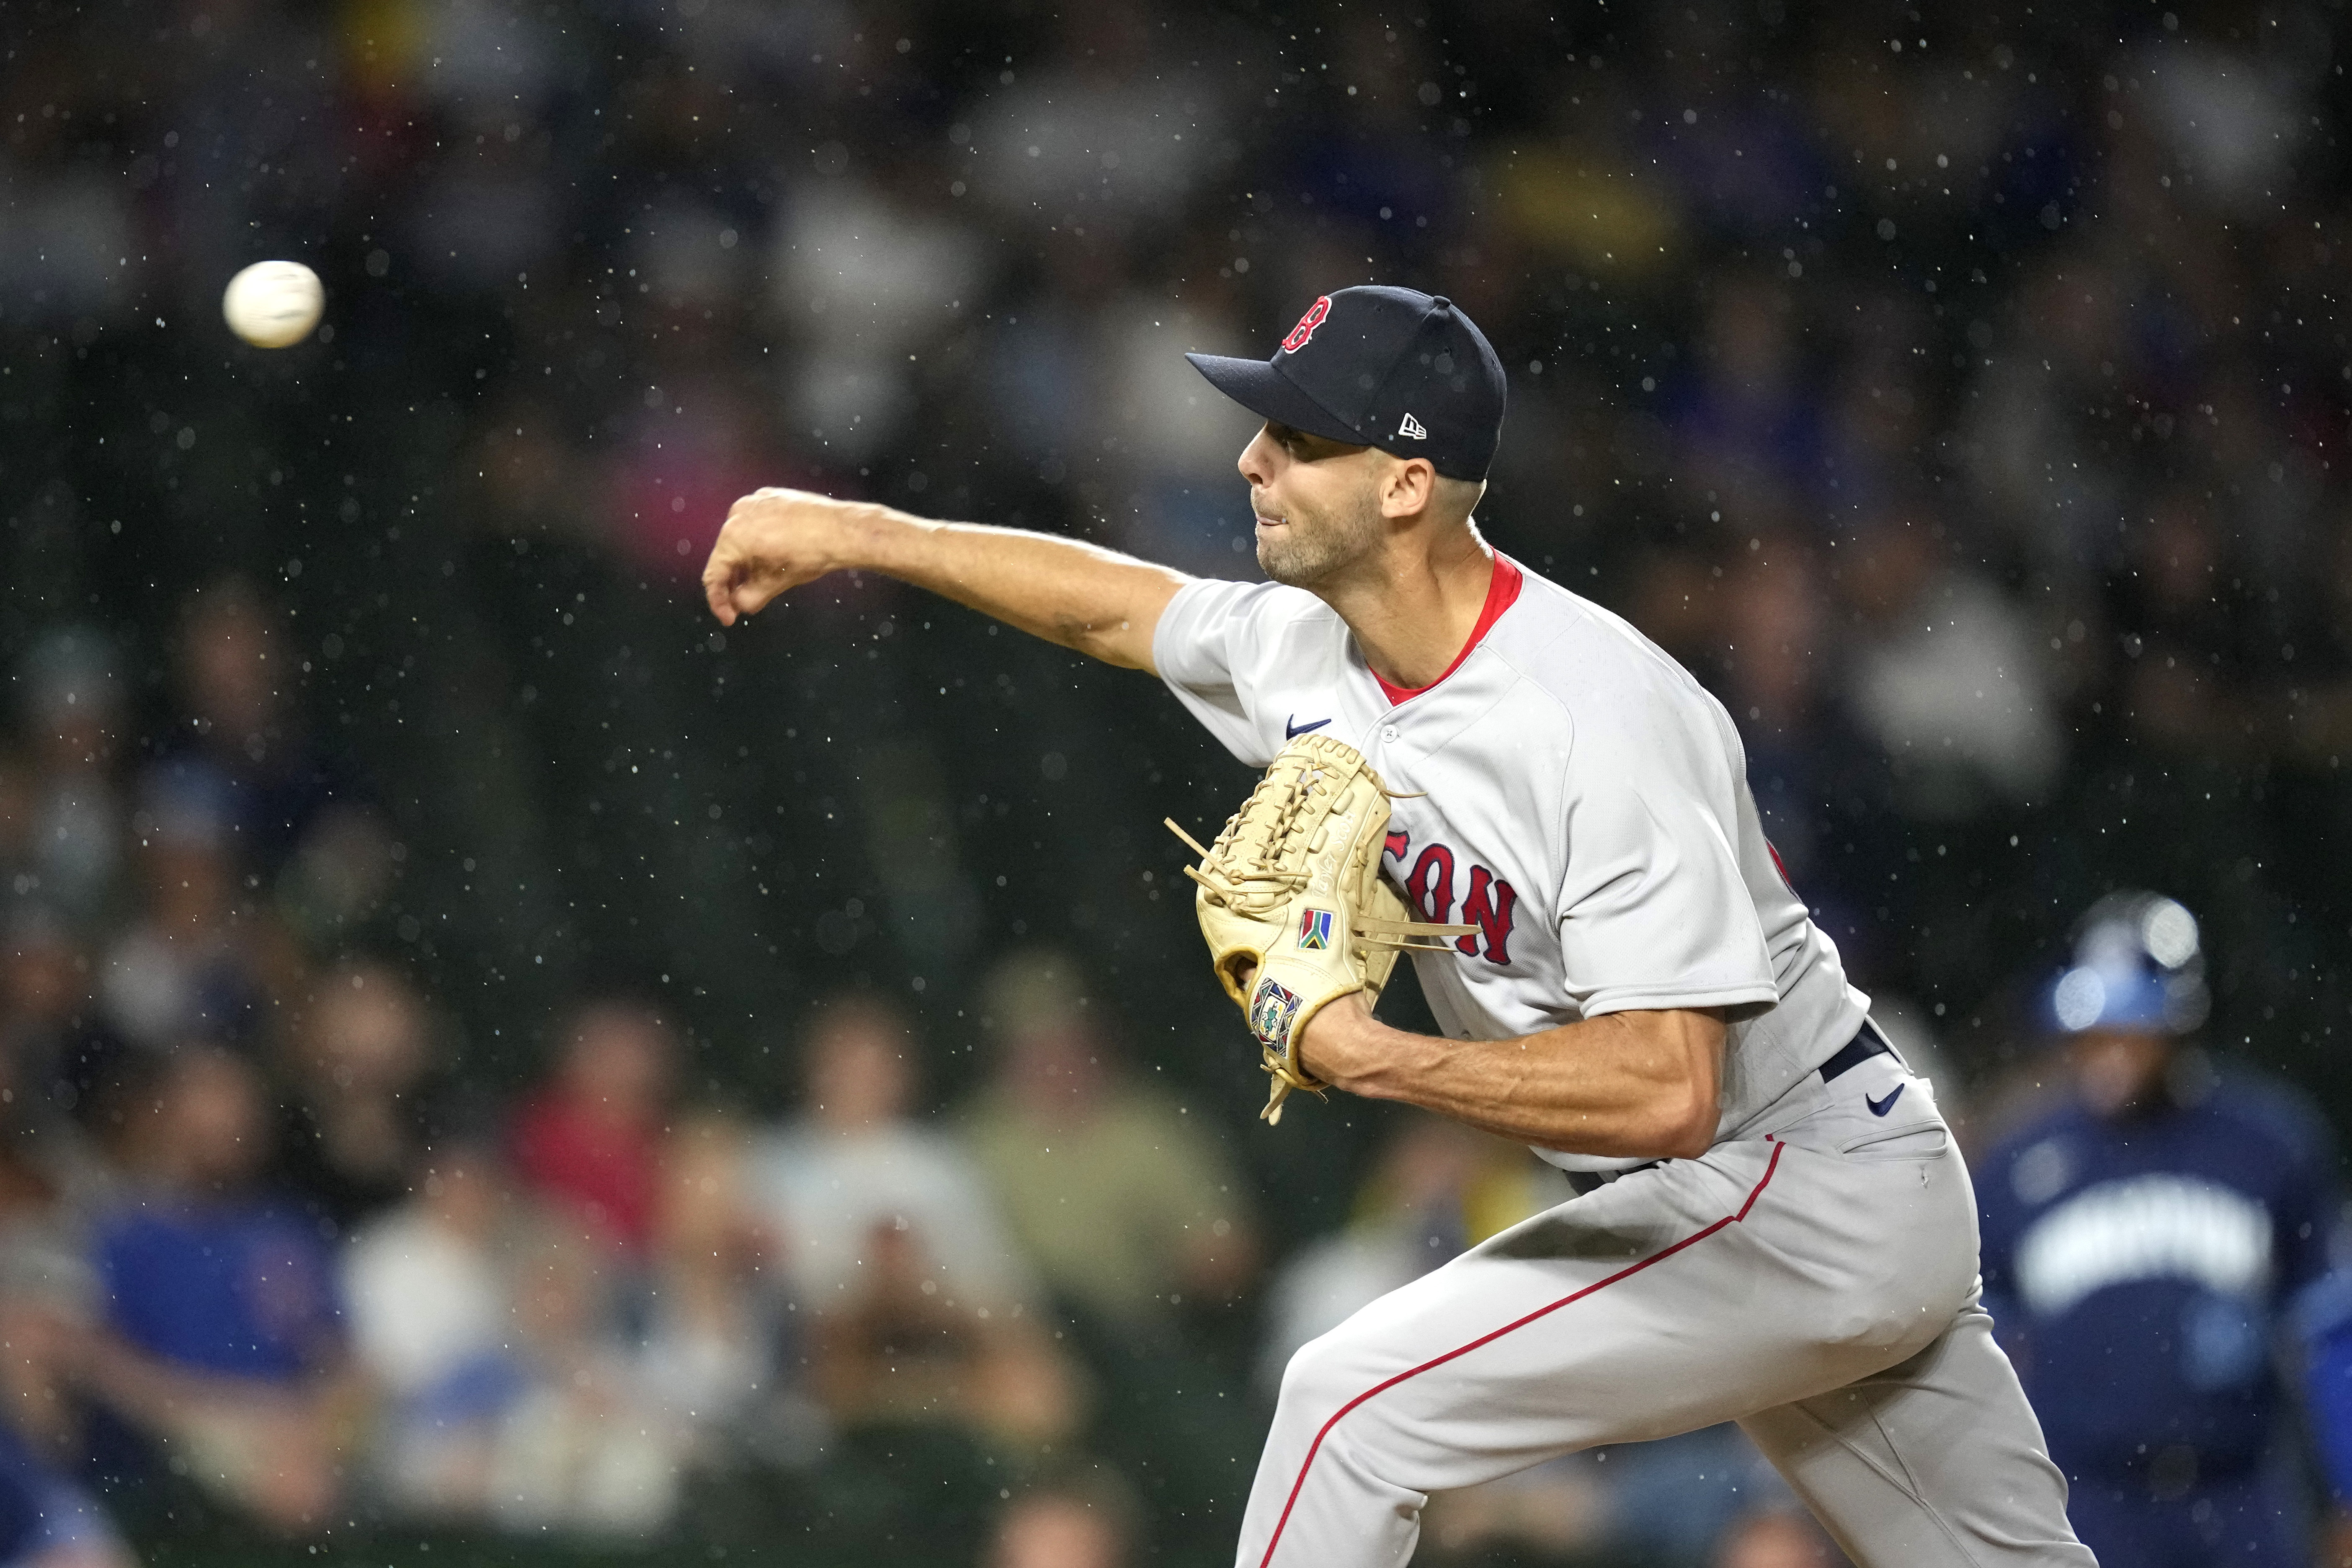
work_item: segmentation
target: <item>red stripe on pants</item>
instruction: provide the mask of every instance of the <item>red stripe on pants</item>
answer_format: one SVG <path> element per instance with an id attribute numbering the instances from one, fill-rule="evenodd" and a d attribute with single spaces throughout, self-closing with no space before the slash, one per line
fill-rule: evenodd
<path id="1" fill-rule="evenodd" d="M 1315 1437 L 1261 1561 L 1261 1568 L 1268 1567 L 1323 1440 L 1342 1418 L 1373 1397 L 1423 1373 L 1442 1365 L 1642 1271 L 1746 1218 L 1772 1177 L 1785 1146 L 1776 1142 L 1767 1169 L 1737 1213 L 1716 1221 L 1702 1229 L 1605 1279 L 1546 1305 L 1463 1345 L 1389 1378 L 1349 1401 L 1325 1423 Z"/>

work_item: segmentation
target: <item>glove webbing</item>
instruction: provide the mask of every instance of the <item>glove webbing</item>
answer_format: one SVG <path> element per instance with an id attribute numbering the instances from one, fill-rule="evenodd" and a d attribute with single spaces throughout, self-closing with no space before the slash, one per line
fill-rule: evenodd
<path id="1" fill-rule="evenodd" d="M 1266 865 L 1263 853 L 1253 867 L 1236 879 L 1190 866 L 1183 867 L 1184 874 L 1229 907 L 1248 915 L 1266 915 L 1303 887 L 1309 878 L 1305 871 L 1286 871 Z M 1391 921 L 1359 913 L 1351 916 L 1351 934 L 1372 945 L 1404 951 L 1444 952 L 1454 939 L 1476 931 L 1475 925 Z M 1164 818 L 1165 826 L 1208 862 L 1214 857 L 1171 818 Z"/>
<path id="2" fill-rule="evenodd" d="M 1201 867 L 1185 866 L 1185 875 L 1202 887 L 1204 899 L 1252 922 L 1271 922 L 1312 879 L 1308 868 L 1284 869 L 1279 863 L 1286 850 L 1295 850 L 1298 819 L 1328 769 L 1314 763 L 1298 770 L 1267 774 L 1241 810 L 1229 819 L 1213 849 L 1205 847 L 1171 818 L 1164 820 L 1170 831 L 1202 858 Z M 1444 952 L 1454 939 L 1475 931 L 1475 926 L 1391 920 L 1350 909 L 1347 940 L 1389 951 Z M 1322 1096 L 1328 1086 L 1309 1077 L 1295 1060 L 1295 1040 L 1291 1050 L 1265 1049 L 1262 1067 L 1274 1079 L 1262 1117 L 1271 1124 L 1278 1121 L 1284 1099 L 1296 1088 Z M 1329 826 L 1327 820 L 1300 856 L 1309 862 L 1323 852 Z M 1368 765 L 1361 769 L 1370 784 L 1390 799 L 1409 798 L 1392 792 Z M 1269 788 L 1281 793 L 1271 801 L 1264 795 Z M 1237 985 L 1240 975 L 1228 975 L 1227 984 Z M 1352 907 L 1352 895 L 1341 901 Z"/>
<path id="3" fill-rule="evenodd" d="M 1241 811 L 1229 819 L 1225 834 L 1220 835 L 1216 852 L 1202 847 L 1171 818 L 1165 824 L 1209 865 L 1220 859 L 1217 851 L 1229 851 L 1229 858 L 1242 867 L 1238 882 L 1220 872 L 1209 875 L 1188 866 L 1186 874 L 1238 913 L 1261 918 L 1303 887 L 1307 878 L 1304 871 L 1284 871 L 1273 862 L 1289 842 L 1297 820 L 1321 773 L 1320 768 L 1307 768 L 1280 784 L 1272 775 L 1261 782 Z M 1250 842 L 1234 837 L 1262 794 L 1273 787 L 1283 791 L 1264 840 L 1255 845 L 1255 855 L 1244 854 Z M 1309 854 L 1319 846 L 1309 845 Z"/>

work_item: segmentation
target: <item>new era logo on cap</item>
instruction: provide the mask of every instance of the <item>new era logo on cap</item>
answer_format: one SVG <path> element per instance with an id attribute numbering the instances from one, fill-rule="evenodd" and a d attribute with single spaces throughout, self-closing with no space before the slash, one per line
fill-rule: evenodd
<path id="1" fill-rule="evenodd" d="M 1493 348 L 1473 322 L 1446 298 L 1390 286 L 1357 286 L 1317 298 L 1266 362 L 1193 353 L 1186 356 L 1218 389 L 1265 418 L 1336 443 L 1380 447 L 1401 457 L 1423 458 L 1446 478 L 1484 479 L 1498 442 L 1507 394 L 1504 372 Z"/>

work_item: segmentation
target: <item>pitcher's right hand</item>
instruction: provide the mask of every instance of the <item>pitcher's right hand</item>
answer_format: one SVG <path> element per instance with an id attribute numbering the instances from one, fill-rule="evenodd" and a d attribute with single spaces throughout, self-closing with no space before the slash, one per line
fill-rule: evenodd
<path id="1" fill-rule="evenodd" d="M 721 625 L 732 626 L 740 617 L 761 610 L 782 593 L 856 562 L 851 549 L 857 516 L 866 506 L 793 489 L 763 488 L 733 502 L 701 577 L 709 608 Z"/>

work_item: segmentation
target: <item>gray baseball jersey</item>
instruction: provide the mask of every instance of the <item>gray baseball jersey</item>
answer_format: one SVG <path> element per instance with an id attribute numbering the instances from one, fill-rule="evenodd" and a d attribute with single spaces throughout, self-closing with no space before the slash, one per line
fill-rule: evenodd
<path id="1" fill-rule="evenodd" d="M 1421 984 L 1440 1024 L 1454 1038 L 1512 1038 L 1614 1011 L 1675 1007 L 1731 1009 L 1718 1140 L 1737 1137 L 1793 1085 L 1854 1037 L 1868 1000 L 1847 983 L 1836 950 L 1782 877 L 1746 784 L 1744 752 L 1728 714 L 1695 679 L 1619 616 L 1499 557 L 1486 616 L 1462 659 L 1440 681 L 1399 701 L 1367 666 L 1339 616 L 1310 593 L 1277 584 L 1195 581 L 1179 591 L 1154 632 L 1155 666 L 1180 700 L 1242 761 L 1263 767 L 1293 735 L 1323 727 L 1359 748 L 1398 792 L 1383 867 L 1427 920 L 1476 925 L 1454 953 L 1415 956 Z M 1637 1163 L 1538 1149 L 1566 1169 L 1603 1169 Z"/>

